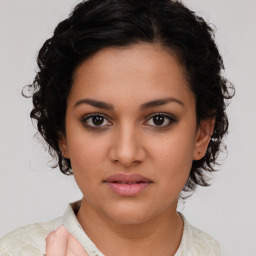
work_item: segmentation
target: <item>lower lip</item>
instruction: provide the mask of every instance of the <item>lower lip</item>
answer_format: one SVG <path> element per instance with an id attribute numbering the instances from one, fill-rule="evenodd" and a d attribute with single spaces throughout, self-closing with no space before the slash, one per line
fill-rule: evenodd
<path id="1" fill-rule="evenodd" d="M 112 191 L 120 196 L 126 196 L 126 197 L 139 195 L 142 191 L 146 189 L 151 183 L 147 182 L 143 183 L 130 184 L 126 184 L 110 182 L 106 182 L 106 184 L 111 190 Z"/>

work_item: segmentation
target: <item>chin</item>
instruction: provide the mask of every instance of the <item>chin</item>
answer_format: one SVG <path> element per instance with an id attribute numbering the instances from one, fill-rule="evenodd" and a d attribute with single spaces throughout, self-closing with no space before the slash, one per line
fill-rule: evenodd
<path id="1" fill-rule="evenodd" d="M 113 221 L 118 224 L 129 225 L 136 225 L 144 223 L 150 220 L 159 214 L 155 212 L 154 212 L 146 207 L 141 206 L 139 207 L 129 205 L 125 204 L 127 205 L 116 207 L 118 206 L 114 207 L 107 212 L 107 214 L 112 220 Z"/>
<path id="2" fill-rule="evenodd" d="M 115 223 L 122 225 L 137 225 L 145 223 L 151 219 L 149 216 L 133 215 L 126 215 L 120 216 L 121 215 L 117 216 L 113 216 L 112 219 Z"/>

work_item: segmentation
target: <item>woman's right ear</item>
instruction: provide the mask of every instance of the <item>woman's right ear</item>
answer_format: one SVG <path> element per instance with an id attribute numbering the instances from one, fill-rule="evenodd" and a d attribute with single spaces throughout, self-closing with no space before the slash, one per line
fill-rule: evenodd
<path id="1" fill-rule="evenodd" d="M 66 138 L 62 133 L 60 134 L 59 135 L 59 140 L 58 142 L 60 150 L 62 153 L 62 155 L 63 157 L 68 159 L 69 157 L 68 147 Z"/>

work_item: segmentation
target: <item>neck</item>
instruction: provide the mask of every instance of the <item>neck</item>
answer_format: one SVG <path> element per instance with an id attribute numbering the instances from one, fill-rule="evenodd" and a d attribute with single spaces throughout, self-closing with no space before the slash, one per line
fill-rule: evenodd
<path id="1" fill-rule="evenodd" d="M 183 221 L 179 214 L 176 212 L 176 208 L 168 210 L 161 215 L 139 224 L 122 224 L 118 223 L 104 215 L 95 209 L 89 206 L 85 199 L 83 198 L 81 206 L 77 215 L 78 220 L 82 226 L 86 233 L 104 255 L 109 256 L 125 256 L 150 255 L 169 256 L 174 255 L 178 248 L 180 243 L 183 231 Z"/>

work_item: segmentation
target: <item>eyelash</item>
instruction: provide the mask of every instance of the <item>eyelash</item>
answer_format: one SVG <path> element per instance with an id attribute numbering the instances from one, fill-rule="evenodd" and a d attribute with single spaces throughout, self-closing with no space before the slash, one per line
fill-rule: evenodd
<path id="1" fill-rule="evenodd" d="M 148 122 L 148 121 L 153 119 L 155 117 L 161 117 L 165 119 L 164 123 L 165 122 L 167 121 L 168 123 L 164 125 L 148 125 L 151 126 L 156 129 L 162 129 L 170 127 L 173 123 L 177 122 L 177 119 L 172 116 L 172 115 L 165 113 L 156 113 L 152 114 L 148 117 L 146 122 Z"/>
<path id="2" fill-rule="evenodd" d="M 102 114 L 98 113 L 92 113 L 87 115 L 82 118 L 82 122 L 85 127 L 92 130 L 102 129 L 107 126 L 111 126 L 112 124 L 106 116 Z M 107 120 L 110 124 L 103 126 L 93 125 L 89 125 L 87 121 L 91 119 L 95 117 L 99 117 L 104 119 L 103 122 L 103 123 Z M 92 120 L 91 121 L 92 123 Z"/>
<path id="3" fill-rule="evenodd" d="M 155 129 L 162 129 L 170 127 L 173 123 L 177 122 L 176 117 L 175 119 L 172 115 L 165 113 L 156 113 L 149 115 L 146 119 L 146 120 L 143 124 L 147 125 L 145 126 L 150 126 L 154 128 Z M 104 115 L 100 113 L 93 113 L 87 115 L 82 118 L 82 122 L 85 127 L 92 130 L 101 130 L 107 127 L 112 125 L 112 122 Z M 161 117 L 165 119 L 164 122 L 165 124 L 166 120 L 168 123 L 164 125 L 151 125 L 145 124 L 154 118 L 155 117 Z M 90 118 L 93 123 L 92 118 L 96 117 L 103 118 L 103 124 L 106 121 L 109 123 L 106 125 L 102 125 L 102 124 L 98 125 L 96 125 L 88 124 L 88 120 L 90 120 Z"/>

